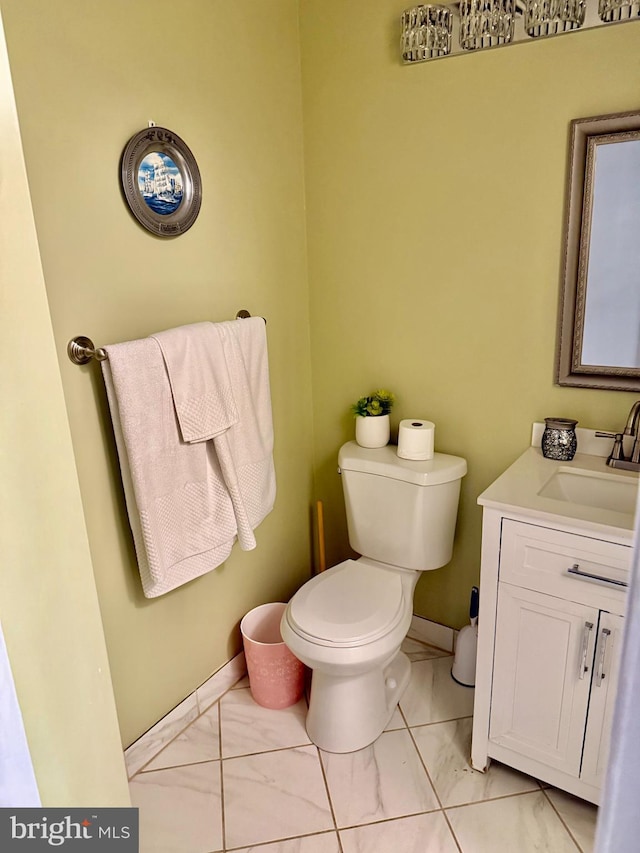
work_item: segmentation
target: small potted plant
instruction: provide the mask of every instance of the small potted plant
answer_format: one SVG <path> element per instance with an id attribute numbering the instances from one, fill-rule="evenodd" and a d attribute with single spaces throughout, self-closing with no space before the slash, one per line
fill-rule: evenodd
<path id="1" fill-rule="evenodd" d="M 359 398 L 352 407 L 352 411 L 356 420 L 356 441 L 361 446 L 371 448 L 383 447 L 388 443 L 390 436 L 390 413 L 395 400 L 394 393 L 384 389 L 374 390 L 370 395 Z"/>

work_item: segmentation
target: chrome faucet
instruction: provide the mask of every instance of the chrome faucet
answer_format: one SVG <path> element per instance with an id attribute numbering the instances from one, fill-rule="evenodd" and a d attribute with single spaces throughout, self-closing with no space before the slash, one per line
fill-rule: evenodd
<path id="1" fill-rule="evenodd" d="M 630 411 L 624 431 L 624 435 L 636 436 L 636 442 L 637 444 L 638 430 L 638 422 L 640 418 L 640 400 L 635 402 Z"/>
<path id="2" fill-rule="evenodd" d="M 607 461 L 607 465 L 616 468 L 635 471 L 640 471 L 640 437 L 639 433 L 640 417 L 640 399 L 634 403 L 630 411 L 626 425 L 624 429 L 624 433 L 616 433 L 596 432 L 596 436 L 607 437 L 611 437 L 615 439 L 613 449 Z M 623 435 L 633 436 L 635 438 L 631 455 L 629 459 L 625 459 L 623 449 Z"/>

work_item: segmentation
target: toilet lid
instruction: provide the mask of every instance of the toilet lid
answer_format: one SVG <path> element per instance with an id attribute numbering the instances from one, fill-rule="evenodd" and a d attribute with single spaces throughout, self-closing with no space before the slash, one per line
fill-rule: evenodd
<path id="1" fill-rule="evenodd" d="M 392 630 L 402 619 L 404 612 L 404 597 L 401 579 L 398 573 L 348 560 L 318 575 L 304 585 L 291 600 L 289 607 L 289 621 L 292 628 L 300 635 L 320 644 L 335 646 L 354 646 L 370 642 Z"/>

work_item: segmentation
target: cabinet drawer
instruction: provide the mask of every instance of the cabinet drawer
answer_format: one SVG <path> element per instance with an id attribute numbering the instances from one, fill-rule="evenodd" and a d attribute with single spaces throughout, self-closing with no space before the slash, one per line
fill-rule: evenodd
<path id="1" fill-rule="evenodd" d="M 522 587 L 557 596 L 588 605 L 612 610 L 622 614 L 631 561 L 631 547 L 594 538 L 551 529 L 503 518 L 501 535 L 500 580 Z"/>

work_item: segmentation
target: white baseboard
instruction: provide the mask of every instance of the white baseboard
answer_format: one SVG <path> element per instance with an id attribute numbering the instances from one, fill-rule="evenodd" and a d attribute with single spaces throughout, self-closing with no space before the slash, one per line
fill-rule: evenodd
<path id="1" fill-rule="evenodd" d="M 223 666 L 137 740 L 126 749 L 124 754 L 128 777 L 132 778 L 140 769 L 148 763 L 171 741 L 176 737 L 194 720 L 237 683 L 246 673 L 245 652 L 241 652 Z"/>
<path id="2" fill-rule="evenodd" d="M 451 628 L 432 621 L 420 616 L 414 615 L 412 619 L 411 626 L 408 633 L 409 637 L 429 644 L 453 653 L 456 631 Z"/>
<path id="3" fill-rule="evenodd" d="M 244 652 L 240 652 L 199 687 L 195 690 L 198 702 L 199 712 L 202 713 L 210 707 L 225 693 L 247 674 L 247 670 Z"/>

